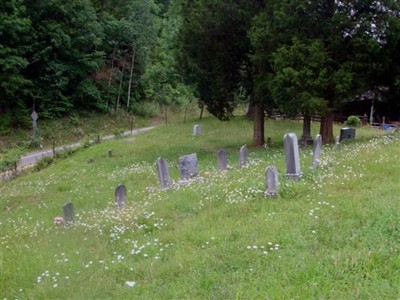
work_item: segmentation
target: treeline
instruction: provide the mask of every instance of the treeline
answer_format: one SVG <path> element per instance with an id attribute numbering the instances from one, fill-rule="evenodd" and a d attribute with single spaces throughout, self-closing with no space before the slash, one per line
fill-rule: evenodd
<path id="1" fill-rule="evenodd" d="M 264 144 L 264 113 L 279 110 L 288 115 L 303 113 L 305 133 L 309 130 L 309 116 L 316 113 L 322 115 L 321 132 L 325 143 L 332 140 L 333 114 L 344 102 L 370 92 L 396 109 L 400 109 L 400 4 L 394 0 L 373 1 L 297 0 L 173 0 L 85 0 L 63 1 L 1 0 L 0 46 L 1 83 L 0 98 L 1 127 L 24 123 L 33 108 L 43 117 L 58 117 L 76 110 L 110 111 L 120 108 L 137 111 L 150 101 L 165 105 L 182 104 L 197 97 L 200 105 L 222 120 L 228 119 L 238 103 L 248 102 L 255 118 L 254 145 Z"/>
<path id="2" fill-rule="evenodd" d="M 0 103 L 1 122 L 2 126 L 24 124 L 33 110 L 37 110 L 41 118 L 59 117 L 74 110 L 88 110 L 107 111 L 111 109 L 124 108 L 132 109 L 138 102 L 148 98 L 146 90 L 151 90 L 151 84 L 144 82 L 143 77 L 155 57 L 163 30 L 163 16 L 166 12 L 168 1 L 138 0 L 75 0 L 71 1 L 51 0 L 40 1 L 32 0 L 2 0 L 0 31 L 1 40 L 0 57 L 1 78 Z"/>

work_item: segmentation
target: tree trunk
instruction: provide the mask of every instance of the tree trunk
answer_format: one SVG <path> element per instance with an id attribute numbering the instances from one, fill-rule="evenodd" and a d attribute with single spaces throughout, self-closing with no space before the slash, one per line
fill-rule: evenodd
<path id="1" fill-rule="evenodd" d="M 132 80 L 133 76 L 134 64 L 136 49 L 135 50 L 134 45 L 132 45 L 132 56 L 130 72 L 129 82 L 128 89 L 127 102 L 127 106 L 129 109 L 130 100 L 131 90 Z"/>
<path id="2" fill-rule="evenodd" d="M 256 102 L 253 104 L 254 110 L 254 121 L 253 140 L 253 144 L 255 147 L 259 147 L 264 145 L 265 144 L 264 131 L 264 110 L 263 103 Z"/>
<path id="3" fill-rule="evenodd" d="M 200 117 L 199 115 L 199 120 L 202 120 L 204 109 L 204 104 L 201 104 L 200 109 L 201 107 Z"/>
<path id="4" fill-rule="evenodd" d="M 322 137 L 322 142 L 325 144 L 334 142 L 333 130 L 333 126 L 334 114 L 332 110 L 328 110 L 322 117 L 321 119 L 320 130 L 320 134 Z"/>
<path id="5" fill-rule="evenodd" d="M 305 145 L 311 144 L 313 140 L 311 134 L 311 118 L 308 114 L 304 114 L 303 119 L 303 132 L 300 140 L 300 144 Z"/>

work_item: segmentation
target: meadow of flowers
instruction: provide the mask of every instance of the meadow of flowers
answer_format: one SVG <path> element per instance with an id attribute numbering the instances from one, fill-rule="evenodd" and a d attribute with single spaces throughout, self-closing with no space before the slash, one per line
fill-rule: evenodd
<path id="1" fill-rule="evenodd" d="M 400 136 L 364 129 L 357 140 L 341 144 L 336 151 L 329 145 L 323 147 L 320 168 L 311 169 L 311 147 L 301 148 L 300 153 L 303 176 L 299 181 L 286 180 L 282 136 L 287 131 L 301 131 L 301 124 L 286 121 L 270 122 L 267 131 L 275 132 L 272 148 L 250 149 L 249 164 L 239 169 L 238 152 L 240 145 L 248 143 L 252 123 L 241 119 L 222 124 L 212 118 L 203 121 L 204 134 L 198 138 L 190 136 L 193 123 L 173 125 L 141 135 L 134 140 L 122 139 L 106 142 L 80 152 L 37 173 L 28 174 L 0 186 L 1 225 L 1 299 L 135 299 L 194 299 L 215 298 L 219 299 L 320 298 L 343 298 L 396 299 L 400 297 L 400 182 Z M 176 166 L 179 155 L 198 153 L 201 180 L 185 185 L 178 184 L 179 174 Z M 158 184 L 155 162 L 158 156 L 166 156 L 174 183 L 169 190 L 161 189 Z M 277 197 L 265 199 L 265 167 L 275 165 L 279 170 L 280 189 Z M 75 205 L 75 225 L 66 228 L 58 218 L 66 201 Z M 127 207 L 121 211 L 114 208 L 114 190 L 121 182 L 127 187 Z M 220 147 L 228 150 L 229 172 L 216 171 L 216 151 Z M 113 148 L 113 157 L 109 158 L 106 151 Z M 96 162 L 89 164 L 85 161 L 92 156 Z"/>

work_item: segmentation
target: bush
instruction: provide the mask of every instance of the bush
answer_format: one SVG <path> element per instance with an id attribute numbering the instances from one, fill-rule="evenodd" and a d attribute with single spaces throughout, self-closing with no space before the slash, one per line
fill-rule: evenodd
<path id="1" fill-rule="evenodd" d="M 39 171 L 46 168 L 47 167 L 53 162 L 53 158 L 49 156 L 46 156 L 44 157 L 38 161 L 34 168 L 35 171 Z"/>
<path id="2" fill-rule="evenodd" d="M 155 116 L 156 110 L 157 112 L 157 107 L 158 107 L 156 103 L 148 102 L 142 102 L 138 103 L 135 103 L 133 106 L 133 113 L 136 115 L 141 116 L 146 118 Z"/>
<path id="3" fill-rule="evenodd" d="M 357 127 L 361 125 L 361 121 L 359 117 L 355 116 L 349 116 L 346 121 L 345 124 L 348 126 Z"/>

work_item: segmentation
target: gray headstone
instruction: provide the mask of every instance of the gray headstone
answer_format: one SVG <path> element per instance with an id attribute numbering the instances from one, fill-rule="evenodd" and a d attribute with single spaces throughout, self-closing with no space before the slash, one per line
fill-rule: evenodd
<path id="1" fill-rule="evenodd" d="M 115 192 L 115 204 L 117 208 L 121 209 L 125 207 L 126 205 L 126 188 L 123 184 L 119 184 L 116 189 Z"/>
<path id="2" fill-rule="evenodd" d="M 317 168 L 318 167 L 320 163 L 320 159 L 322 148 L 322 136 L 319 134 L 318 133 L 314 141 L 313 150 L 313 155 L 312 166 L 313 168 Z"/>
<path id="3" fill-rule="evenodd" d="M 75 221 L 74 207 L 72 203 L 68 203 L 63 206 L 63 211 L 64 225 L 67 226 L 73 225 Z"/>
<path id="4" fill-rule="evenodd" d="M 219 149 L 217 152 L 217 160 L 218 170 L 221 171 L 225 171 L 228 169 L 227 154 L 226 150 L 222 149 Z"/>
<path id="5" fill-rule="evenodd" d="M 335 139 L 335 144 L 333 148 L 333 150 L 337 150 L 338 146 L 339 148 L 340 142 L 340 136 L 337 136 Z"/>
<path id="6" fill-rule="evenodd" d="M 341 128 L 340 131 L 340 141 L 344 140 L 348 140 L 355 139 L 356 131 L 356 129 L 354 128 Z"/>
<path id="7" fill-rule="evenodd" d="M 179 168 L 180 172 L 181 180 L 185 180 L 198 176 L 199 173 L 198 168 L 198 162 L 196 153 L 188 155 L 184 156 L 183 156 L 179 158 Z"/>
<path id="8" fill-rule="evenodd" d="M 112 151 L 110 148 L 108 151 L 108 157 L 112 157 Z"/>
<path id="9" fill-rule="evenodd" d="M 158 158 L 156 162 L 159 180 L 160 186 L 164 187 L 168 187 L 170 184 L 170 178 L 168 166 L 167 161 L 163 158 Z"/>
<path id="10" fill-rule="evenodd" d="M 242 167 L 246 165 L 248 161 L 248 150 L 247 145 L 243 145 L 240 149 L 239 154 L 239 166 Z"/>
<path id="11" fill-rule="evenodd" d="M 193 130 L 193 135 L 196 136 L 201 135 L 202 133 L 202 126 L 200 125 L 194 125 Z"/>
<path id="12" fill-rule="evenodd" d="M 277 192 L 278 192 L 279 186 L 278 172 L 276 167 L 274 166 L 269 166 L 268 168 L 267 166 L 265 173 L 266 182 L 266 187 L 265 196 L 268 197 L 276 196 Z"/>
<path id="13" fill-rule="evenodd" d="M 299 179 L 302 175 L 302 173 L 300 167 L 300 162 L 299 153 L 298 142 L 296 134 L 292 133 L 287 133 L 289 134 L 285 134 L 284 139 L 285 150 L 286 168 L 286 177 L 292 179 Z"/>

